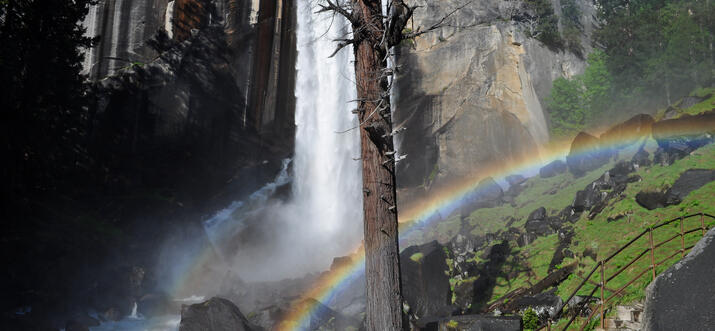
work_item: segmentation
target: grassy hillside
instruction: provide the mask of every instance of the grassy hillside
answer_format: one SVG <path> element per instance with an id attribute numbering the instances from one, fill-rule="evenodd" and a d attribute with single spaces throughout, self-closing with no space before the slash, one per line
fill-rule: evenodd
<path id="1" fill-rule="evenodd" d="M 666 191 L 687 169 L 715 169 L 715 144 L 709 144 L 670 165 L 655 165 L 639 168 L 629 176 L 639 176 L 642 180 L 629 183 L 621 195 L 610 200 L 604 209 L 591 219 L 585 211 L 574 224 L 564 223 L 562 230 L 572 229 L 574 234 L 568 247 L 574 257 L 566 257 L 555 269 L 574 264 L 575 271 L 558 285 L 555 293 L 565 300 L 582 281 L 584 276 L 597 265 L 597 261 L 606 257 L 649 227 L 685 215 L 702 212 L 715 215 L 715 182 L 711 182 L 690 193 L 680 204 L 649 210 L 639 205 L 634 198 L 642 191 Z M 508 237 L 502 236 L 511 227 L 523 232 L 529 214 L 543 206 L 549 216 L 556 216 L 567 206 L 571 205 L 577 192 L 596 180 L 621 160 L 630 160 L 641 144 L 634 145 L 621 151 L 605 165 L 578 178 L 568 172 L 549 178 L 532 177 L 522 184 L 524 190 L 515 197 L 513 205 L 505 204 L 492 208 L 480 208 L 463 217 L 456 213 L 424 230 L 423 241 L 435 239 L 445 243 L 451 240 L 466 227 L 472 236 L 498 237 L 475 253 L 470 261 L 478 264 L 483 262 L 490 246 Z M 505 262 L 500 263 L 495 281 L 486 292 L 487 298 L 479 298 L 476 302 L 483 307 L 469 307 L 476 312 L 508 293 L 521 288 L 529 288 L 550 274 L 549 267 L 561 241 L 557 233 L 537 238 L 521 248 L 513 239 L 508 239 L 510 252 Z M 606 264 L 606 278 L 627 264 L 650 245 L 647 234 Z M 652 264 L 648 253 L 607 284 L 606 296 L 610 295 Z M 653 277 L 650 271 L 613 299 L 615 304 L 624 304 L 643 300 L 645 288 Z M 694 106 L 678 110 L 678 115 L 702 113 L 713 108 L 712 89 L 702 89 L 693 93 L 704 100 Z M 676 222 L 653 231 L 653 241 L 657 243 L 680 234 L 680 223 Z M 655 250 L 655 261 L 661 261 L 681 248 L 681 240 L 677 238 Z M 590 278 L 594 283 L 587 283 L 577 294 L 587 296 L 600 280 L 600 274 L 596 273 Z M 685 236 L 684 246 L 689 247 L 701 238 L 701 230 Z M 450 280 L 453 289 L 466 282 L 476 282 L 478 275 L 467 279 L 456 277 Z M 677 254 L 657 267 L 655 272 L 660 273 L 678 260 L 681 254 Z M 650 137 L 643 147 L 652 157 L 658 146 Z M 688 219 L 684 226 L 686 231 L 700 226 L 700 217 Z M 705 227 L 715 226 L 715 220 L 705 218 Z"/>

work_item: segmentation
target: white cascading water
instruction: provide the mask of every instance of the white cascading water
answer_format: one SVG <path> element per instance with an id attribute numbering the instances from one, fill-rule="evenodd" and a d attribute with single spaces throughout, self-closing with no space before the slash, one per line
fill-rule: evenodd
<path id="1" fill-rule="evenodd" d="M 230 247 L 238 241 L 241 248 L 220 252 L 222 257 L 243 279 L 248 281 L 271 280 L 300 276 L 305 273 L 325 270 L 336 256 L 345 255 L 356 248 L 362 238 L 362 220 L 361 169 L 357 120 L 352 111 L 356 92 L 353 80 L 352 53 L 350 48 L 346 48 L 330 58 L 336 47 L 335 38 L 344 38 L 348 29 L 344 18 L 327 15 L 315 15 L 314 1 L 299 1 L 298 6 L 296 102 L 295 119 L 296 127 L 295 148 L 290 179 L 286 175 L 288 163 L 284 162 L 283 169 L 274 182 L 268 184 L 244 201 L 234 203 L 205 222 L 206 233 L 217 248 Z M 275 190 L 292 180 L 292 196 L 287 202 L 271 200 Z M 246 238 L 241 236 L 241 232 L 253 233 Z"/>
<path id="2" fill-rule="evenodd" d="M 357 125 L 356 117 L 351 111 L 355 104 L 350 101 L 355 99 L 354 72 L 352 68 L 352 48 L 345 48 L 332 58 L 328 58 L 336 48 L 335 38 L 345 38 L 347 28 L 345 20 L 339 15 L 315 15 L 314 1 L 300 1 L 298 5 L 298 45 L 296 99 L 296 123 L 297 127 L 295 153 L 294 190 L 294 203 L 304 208 L 314 226 L 330 237 L 339 232 L 360 230 L 362 215 L 361 175 L 359 157 L 359 131 L 355 129 L 343 132 Z"/>

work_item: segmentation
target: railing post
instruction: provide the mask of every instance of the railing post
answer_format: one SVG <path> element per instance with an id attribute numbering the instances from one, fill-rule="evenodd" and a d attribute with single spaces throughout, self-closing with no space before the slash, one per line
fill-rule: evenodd
<path id="1" fill-rule="evenodd" d="M 652 227 L 650 227 L 649 230 L 650 251 L 650 252 L 652 268 L 652 278 L 654 282 L 656 275 L 655 271 L 655 267 L 654 248 L 653 240 Z"/>
<path id="2" fill-rule="evenodd" d="M 681 241 L 681 258 L 684 258 L 685 256 L 684 234 L 684 223 L 683 225 L 684 220 L 682 216 L 680 219 L 680 223 Z"/>
<path id="3" fill-rule="evenodd" d="M 700 219 L 702 232 L 702 236 L 704 237 L 706 233 L 706 230 L 704 222 L 704 213 L 700 213 Z"/>
<path id="4" fill-rule="evenodd" d="M 601 308 L 600 306 L 601 314 L 601 328 L 605 328 L 605 315 L 604 317 L 605 295 L 604 291 L 605 285 L 605 261 L 602 260 L 601 263 L 601 294 Z"/>

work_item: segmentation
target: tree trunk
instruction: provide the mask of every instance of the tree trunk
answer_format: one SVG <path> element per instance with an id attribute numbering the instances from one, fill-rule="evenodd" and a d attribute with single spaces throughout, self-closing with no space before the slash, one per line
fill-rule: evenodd
<path id="1" fill-rule="evenodd" d="M 385 47 L 380 45 L 385 26 L 382 20 L 380 0 L 358 0 L 353 12 L 361 25 L 352 27 L 357 41 L 354 45 L 355 57 L 355 68 L 360 126 L 361 153 L 363 172 L 365 269 L 367 293 L 366 322 L 366 330 L 402 330 L 402 303 L 398 243 L 394 151 L 390 104 L 387 78 L 383 74 L 387 68 Z"/>

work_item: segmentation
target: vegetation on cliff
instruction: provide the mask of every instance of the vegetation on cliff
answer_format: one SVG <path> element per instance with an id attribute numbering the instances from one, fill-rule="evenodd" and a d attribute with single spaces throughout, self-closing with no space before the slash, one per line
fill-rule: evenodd
<path id="1" fill-rule="evenodd" d="M 598 19 L 600 24 L 594 32 L 594 46 L 596 50 L 589 58 L 586 73 L 575 77 L 557 79 L 554 83 L 548 108 L 551 116 L 551 127 L 553 135 L 560 136 L 574 133 L 585 127 L 605 124 L 603 118 L 622 118 L 626 115 L 671 104 L 697 87 L 712 85 L 715 56 L 713 45 L 715 26 L 712 21 L 715 8 L 710 2 L 692 1 L 641 1 L 601 0 L 598 4 Z M 572 10 L 563 9 L 563 15 Z M 572 31 L 574 27 L 564 28 Z"/>

